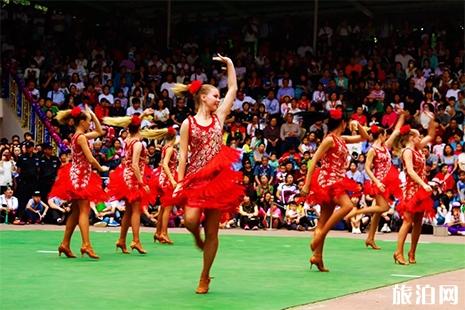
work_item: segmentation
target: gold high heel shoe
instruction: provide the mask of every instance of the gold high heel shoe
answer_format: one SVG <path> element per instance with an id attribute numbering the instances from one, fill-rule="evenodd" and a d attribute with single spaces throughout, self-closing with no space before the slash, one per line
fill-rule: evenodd
<path id="1" fill-rule="evenodd" d="M 139 241 L 139 243 L 132 242 L 130 246 L 131 250 L 132 250 L 136 249 L 139 253 L 140 254 L 147 254 L 147 251 L 144 250 L 141 245 Z"/>
<path id="2" fill-rule="evenodd" d="M 209 286 L 211 279 L 210 277 L 201 277 L 201 280 L 200 278 L 198 286 L 197 288 L 195 292 L 197 293 L 195 294 L 204 294 L 208 293 L 209 289 Z"/>
<path id="3" fill-rule="evenodd" d="M 311 269 L 313 268 L 311 267 L 315 264 L 319 271 L 322 272 L 329 272 L 329 269 L 325 268 L 324 265 L 321 255 L 314 254 L 310 259 L 309 261 L 311 265 L 310 268 Z"/>
<path id="4" fill-rule="evenodd" d="M 415 254 L 411 252 L 408 253 L 408 258 L 409 264 L 416 264 Z"/>
<path id="5" fill-rule="evenodd" d="M 90 247 L 81 247 L 80 252 L 81 252 L 81 256 L 84 256 L 84 254 L 87 254 L 90 258 L 95 259 L 99 259 L 99 258 L 98 254 L 97 256 L 93 249 L 89 246 Z"/>
<path id="6" fill-rule="evenodd" d="M 76 258 L 76 257 L 72 252 L 69 247 L 64 247 L 61 243 L 59 247 L 58 248 L 58 252 L 60 257 L 63 252 L 67 258 Z"/>
<path id="7" fill-rule="evenodd" d="M 380 250 L 381 248 L 375 244 L 374 240 L 368 241 L 367 239 L 365 242 L 366 247 L 370 246 L 373 250 Z"/>
<path id="8" fill-rule="evenodd" d="M 117 252 L 119 247 L 120 248 L 123 254 L 129 254 L 131 253 L 127 250 L 126 245 L 127 244 L 123 243 L 118 242 L 115 244 L 116 250 Z"/>
<path id="9" fill-rule="evenodd" d="M 401 265 L 407 265 L 407 263 L 404 258 L 402 254 L 398 253 L 394 253 L 393 256 L 394 261 L 397 265 L 397 263 Z"/>

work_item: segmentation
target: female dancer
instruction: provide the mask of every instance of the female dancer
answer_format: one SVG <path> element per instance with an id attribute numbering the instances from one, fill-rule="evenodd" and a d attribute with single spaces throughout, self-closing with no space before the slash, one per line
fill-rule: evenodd
<path id="1" fill-rule="evenodd" d="M 328 129 L 329 133 L 322 142 L 309 165 L 306 180 L 301 192 L 305 195 L 309 193 L 307 199 L 310 203 L 322 205 L 321 215 L 314 233 L 314 237 L 311 246 L 314 255 L 310 258 L 311 267 L 314 263 L 321 272 L 325 272 L 330 271 L 324 267 L 322 254 L 325 238 L 331 228 L 353 209 L 353 204 L 347 193 L 349 191 L 359 191 L 361 186 L 354 181 L 346 177 L 347 158 L 349 158 L 349 154 L 346 143 L 357 143 L 368 139 L 369 137 L 365 129 L 356 121 L 352 121 L 350 125 L 352 131 L 358 129 L 359 135 L 351 136 L 343 136 L 342 134 L 346 128 L 346 121 L 341 110 L 331 110 L 329 114 Z M 321 168 L 316 170 L 316 164 L 321 161 Z M 340 205 L 340 209 L 333 213 L 336 205 Z"/>
<path id="2" fill-rule="evenodd" d="M 228 90 L 223 102 L 221 103 L 218 89 L 211 85 L 201 85 L 200 81 L 194 81 L 189 85 L 178 84 L 172 89 L 177 96 L 188 90 L 193 96 L 198 109 L 197 114 L 186 119 L 181 126 L 180 154 L 178 168 L 178 184 L 173 195 L 174 201 L 172 205 L 185 206 L 185 226 L 193 234 L 196 244 L 203 252 L 203 267 L 196 293 L 203 294 L 209 292 L 210 270 L 218 249 L 218 231 L 221 211 L 237 207 L 242 200 L 243 188 L 240 184 L 242 178 L 241 174 L 232 170 L 231 165 L 241 157 L 235 149 L 224 146 L 222 140 L 222 130 L 225 119 L 230 112 L 237 90 L 237 84 L 235 71 L 233 63 L 229 58 L 218 55 L 214 60 L 223 62 L 227 66 L 228 78 Z M 205 242 L 200 235 L 200 222 L 202 211 L 205 215 L 204 227 L 205 231 Z M 189 153 L 189 162 L 187 165 L 188 151 Z"/>
<path id="3" fill-rule="evenodd" d="M 145 146 L 141 143 L 142 138 L 147 136 L 147 131 L 140 132 L 141 119 L 145 116 L 153 113 L 153 109 L 147 109 L 139 116 L 113 117 L 105 117 L 103 122 L 108 125 L 120 127 L 128 127 L 129 135 L 125 141 L 125 158 L 119 167 L 110 174 L 110 180 L 108 186 L 108 195 L 114 199 L 126 201 L 126 209 L 122 221 L 119 239 L 116 244 L 116 249 L 120 248 L 125 255 L 129 253 L 126 247 L 126 238 L 129 227 L 132 226 L 133 238 L 130 247 L 133 251 L 135 249 L 141 254 L 147 253 L 142 247 L 139 236 L 140 224 L 140 219 L 142 208 L 153 202 L 153 196 L 150 192 L 155 190 L 155 186 L 156 182 L 152 172 L 147 165 L 147 152 Z M 168 129 L 154 131 L 160 137 L 166 133 Z"/>
<path id="4" fill-rule="evenodd" d="M 370 131 L 373 138 L 375 140 L 367 154 L 367 158 L 365 164 L 365 171 L 372 181 L 365 184 L 365 193 L 375 198 L 376 205 L 367 208 L 359 209 L 354 208 L 345 218 L 349 219 L 359 214 L 368 214 L 373 213 L 373 215 L 367 238 L 365 242 L 366 247 L 370 246 L 374 250 L 382 249 L 376 245 L 374 239 L 378 226 L 379 221 L 381 214 L 389 210 L 389 203 L 392 203 L 392 196 L 400 200 L 402 197 L 401 187 L 398 170 L 392 165 L 390 151 L 394 142 L 398 136 L 406 116 L 402 113 L 399 118 L 394 129 L 389 138 L 387 138 L 386 130 L 375 125 L 370 127 Z"/>
<path id="5" fill-rule="evenodd" d="M 163 244 L 173 244 L 173 242 L 168 235 L 168 227 L 169 217 L 172 211 L 172 205 L 169 203 L 172 199 L 173 191 L 177 184 L 177 175 L 176 171 L 177 161 L 177 152 L 175 148 L 176 138 L 176 131 L 173 127 L 169 127 L 168 132 L 165 138 L 166 143 L 162 149 L 162 165 L 159 169 L 158 190 L 160 197 L 161 206 L 158 214 L 158 218 L 156 230 L 154 237 L 154 242 L 158 241 Z"/>
<path id="6" fill-rule="evenodd" d="M 72 235 L 76 226 L 79 225 L 82 239 L 81 255 L 87 254 L 90 258 L 97 259 L 99 258 L 92 249 L 89 236 L 89 222 L 90 202 L 101 202 L 107 200 L 107 196 L 102 187 L 102 181 L 98 174 L 92 171 L 92 167 L 101 172 L 107 172 L 109 167 L 101 166 L 92 155 L 89 144 L 89 139 L 94 139 L 102 135 L 103 131 L 99 121 L 95 114 L 86 106 L 85 112 L 80 107 L 76 107 L 71 110 L 59 111 L 56 117 L 59 123 L 63 124 L 67 124 L 70 119 L 73 119 L 76 130 L 71 140 L 72 162 L 61 167 L 51 191 L 48 197 L 56 197 L 62 200 L 71 202 L 72 210 L 70 215 L 67 221 L 63 240 L 58 249 L 59 255 L 63 253 L 69 258 L 76 258 L 70 248 L 70 243 Z M 95 124 L 95 131 L 88 132 L 91 121 Z"/>
<path id="7" fill-rule="evenodd" d="M 402 158 L 406 172 L 406 186 L 404 192 L 403 200 L 397 205 L 397 210 L 403 218 L 403 222 L 398 234 L 397 248 L 393 256 L 394 262 L 403 265 L 407 264 L 403 255 L 405 240 L 410 229 L 412 227 L 411 243 L 411 247 L 408 253 L 408 260 L 410 264 L 416 264 L 415 253 L 421 232 L 422 220 L 425 214 L 429 217 L 434 217 L 433 201 L 431 197 L 431 187 L 427 184 L 425 159 L 422 150 L 426 145 L 434 140 L 435 132 L 437 126 L 436 122 L 432 121 L 429 126 L 427 137 L 421 138 L 419 131 L 415 129 L 411 129 L 408 125 L 403 126 L 400 131 L 401 137 L 400 141 L 401 145 L 406 147 L 402 151 Z"/>

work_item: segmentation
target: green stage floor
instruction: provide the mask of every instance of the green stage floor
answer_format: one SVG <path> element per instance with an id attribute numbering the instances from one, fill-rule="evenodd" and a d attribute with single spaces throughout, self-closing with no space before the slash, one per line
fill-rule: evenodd
<path id="1" fill-rule="evenodd" d="M 396 243 L 379 241 L 382 251 L 367 250 L 361 240 L 341 238 L 329 238 L 327 242 L 325 262 L 331 273 L 321 273 L 309 269 L 309 239 L 292 237 L 221 236 L 220 247 L 212 273 L 211 292 L 207 295 L 194 295 L 201 266 L 201 253 L 194 247 L 191 236 L 187 234 L 172 234 L 175 246 L 154 245 L 150 233 L 142 233 L 142 242 L 149 254 L 145 256 L 134 253 L 130 255 L 115 253 L 114 244 L 118 235 L 114 233 L 91 233 L 94 248 L 101 258 L 98 262 L 87 258 L 68 259 L 57 256 L 56 250 L 62 236 L 61 231 L 0 231 L 0 304 L 2 309 L 235 309 L 280 309 L 327 299 L 409 280 L 414 276 L 423 276 L 465 268 L 465 244 L 420 244 L 417 255 L 418 264 L 407 266 L 395 265 L 391 257 Z M 80 245 L 80 237 L 78 229 L 73 238 L 72 250 L 78 255 Z"/>

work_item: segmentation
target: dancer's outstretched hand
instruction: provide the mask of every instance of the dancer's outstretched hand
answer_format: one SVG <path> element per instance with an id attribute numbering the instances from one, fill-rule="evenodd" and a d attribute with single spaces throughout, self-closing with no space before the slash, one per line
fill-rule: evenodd
<path id="1" fill-rule="evenodd" d="M 219 54 L 216 55 L 218 56 L 214 56 L 213 59 L 213 60 L 221 62 L 226 64 L 231 63 L 232 63 L 232 60 L 230 58 L 223 56 Z"/>

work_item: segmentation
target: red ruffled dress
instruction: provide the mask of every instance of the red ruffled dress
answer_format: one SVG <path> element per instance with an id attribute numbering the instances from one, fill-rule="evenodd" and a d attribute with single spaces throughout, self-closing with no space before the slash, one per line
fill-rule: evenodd
<path id="1" fill-rule="evenodd" d="M 331 134 L 331 136 L 334 142 L 334 146 L 330 148 L 321 160 L 321 167 L 315 170 L 312 176 L 310 192 L 307 197 L 307 202 L 314 204 L 327 205 L 333 203 L 336 198 L 348 192 L 360 192 L 361 186 L 353 180 L 346 177 L 347 160 L 350 155 L 345 142 L 338 136 Z"/>
<path id="2" fill-rule="evenodd" d="M 170 206 L 170 203 L 172 203 L 172 198 L 174 189 L 169 179 L 162 166 L 158 167 L 155 173 L 158 177 L 158 193 L 160 197 L 161 206 L 163 207 Z M 173 151 L 169 160 L 168 167 L 175 180 L 177 180 L 177 170 L 176 172 L 177 164 L 177 156 L 178 158 L 177 152 L 175 148 L 173 148 Z M 164 160 L 168 146 L 164 146 L 162 149 L 162 161 Z"/>
<path id="3" fill-rule="evenodd" d="M 119 200 L 125 199 L 129 203 L 140 201 L 141 209 L 155 202 L 155 196 L 152 191 L 156 190 L 156 180 L 152 171 L 147 164 L 147 153 L 146 149 L 142 144 L 142 148 L 139 159 L 139 168 L 142 174 L 144 184 L 150 186 L 150 192 L 146 191 L 143 186 L 139 184 L 134 172 L 132 165 L 132 160 L 135 144 L 140 141 L 135 139 L 126 142 L 125 151 L 125 157 L 119 167 L 111 172 L 108 187 L 108 195 L 114 199 Z"/>
<path id="4" fill-rule="evenodd" d="M 435 211 L 433 205 L 433 200 L 430 193 L 425 190 L 406 173 L 406 184 L 403 199 L 397 206 L 397 211 L 402 215 L 406 211 L 412 214 L 420 212 L 424 212 L 426 217 L 433 218 L 435 215 Z M 426 161 L 424 155 L 420 152 L 411 148 L 405 148 L 402 153 L 402 159 L 403 157 L 403 153 L 406 149 L 410 149 L 412 152 L 412 160 L 413 168 L 423 181 L 427 182 L 426 175 Z M 405 161 L 404 166 L 405 168 Z"/>
<path id="5" fill-rule="evenodd" d="M 65 165 L 60 168 L 58 172 L 57 177 L 50 193 L 49 192 L 49 197 L 57 197 L 64 201 L 79 200 L 88 200 L 97 203 L 106 201 L 108 198 L 102 187 L 102 179 L 96 172 L 92 171 L 92 166 L 87 160 L 83 152 L 82 148 L 78 145 L 77 140 L 81 134 L 75 134 L 72 138 L 71 143 L 72 159 L 71 163 Z"/>
<path id="6" fill-rule="evenodd" d="M 236 150 L 223 145 L 222 138 L 222 126 L 217 116 L 213 113 L 212 118 L 212 123 L 208 126 L 202 126 L 197 123 L 195 118 L 191 116 L 188 118 L 189 126 L 189 162 L 186 169 L 186 175 L 179 190 L 174 192 L 172 205 L 210 209 L 219 209 L 223 211 L 235 210 L 242 200 L 244 189 L 242 185 L 242 173 L 232 170 L 232 164 L 240 159 L 240 153 Z"/>
<path id="7" fill-rule="evenodd" d="M 400 200 L 403 194 L 401 187 L 401 183 L 399 177 L 399 173 L 397 169 L 392 165 L 391 159 L 391 155 L 388 148 L 383 145 L 381 149 L 373 146 L 372 148 L 375 152 L 375 155 L 373 159 L 373 173 L 376 178 L 381 181 L 381 183 L 385 185 L 385 191 L 383 192 L 379 189 L 373 181 L 369 181 L 365 183 L 365 193 L 371 196 L 381 195 L 383 197 L 388 201 L 391 202 L 393 201 L 392 196 Z"/>

